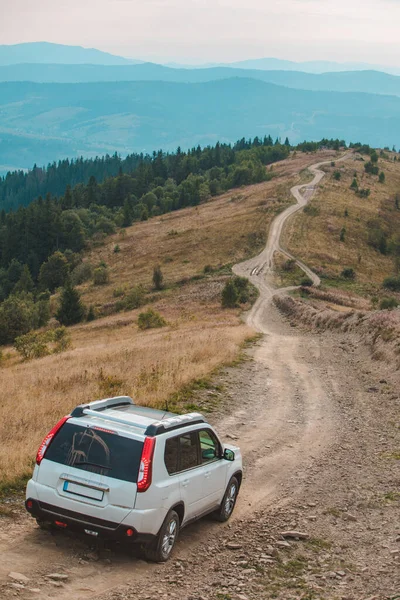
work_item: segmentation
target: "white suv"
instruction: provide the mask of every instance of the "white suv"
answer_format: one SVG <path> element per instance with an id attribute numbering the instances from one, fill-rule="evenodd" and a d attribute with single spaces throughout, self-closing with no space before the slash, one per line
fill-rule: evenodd
<path id="1" fill-rule="evenodd" d="M 232 515 L 242 478 L 242 462 L 239 448 L 223 445 L 213 429 L 201 414 L 195 413 L 180 415 L 138 406 L 129 397 L 116 397 L 78 406 L 66 417 L 60 420 L 44 439 L 38 450 L 34 472 L 27 486 L 25 507 L 41 526 L 46 528 L 50 526 L 83 532 L 91 536 L 142 543 L 147 559 L 159 562 L 167 560 L 176 541 L 180 528 L 209 513 L 213 513 L 219 521 L 225 521 Z"/>

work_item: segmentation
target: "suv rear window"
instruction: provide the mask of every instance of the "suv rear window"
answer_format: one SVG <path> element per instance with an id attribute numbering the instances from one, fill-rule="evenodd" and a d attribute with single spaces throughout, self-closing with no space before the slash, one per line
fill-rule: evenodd
<path id="1" fill-rule="evenodd" d="M 54 462 L 79 469 L 83 471 L 94 473 L 116 479 L 136 483 L 138 474 L 143 445 L 143 442 L 122 436 L 112 432 L 93 427 L 84 427 L 72 424 L 67 422 L 59 431 L 47 450 L 44 458 Z"/>

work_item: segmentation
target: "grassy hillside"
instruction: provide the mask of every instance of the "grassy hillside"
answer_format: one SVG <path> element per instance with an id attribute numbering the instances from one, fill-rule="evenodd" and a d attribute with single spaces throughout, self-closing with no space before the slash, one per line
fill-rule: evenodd
<path id="1" fill-rule="evenodd" d="M 2 384 L 0 395 L 0 481 L 14 480 L 28 472 L 41 438 L 60 416 L 67 413 L 76 404 L 115 394 L 131 394 L 139 403 L 170 408 L 192 408 L 187 388 L 197 380 L 197 386 L 208 385 L 203 381 L 215 367 L 237 358 L 240 345 L 253 333 L 241 322 L 239 309 L 223 310 L 220 304 L 220 293 L 230 269 L 222 266 L 256 253 L 263 242 L 266 230 L 274 215 L 290 202 L 289 189 L 298 179 L 297 172 L 316 160 L 315 156 L 300 154 L 274 166 L 278 176 L 271 181 L 226 194 L 207 203 L 137 224 L 127 229 L 126 235 L 107 238 L 104 244 L 93 249 L 85 259 L 96 264 L 103 259 L 110 265 L 111 281 L 105 286 L 85 285 L 81 287 L 84 302 L 94 304 L 105 312 L 113 310 L 116 288 L 127 289 L 142 282 L 146 287 L 147 300 L 167 321 L 166 327 L 144 331 L 138 329 L 137 320 L 140 309 L 109 315 L 91 322 L 69 328 L 73 346 L 64 352 L 24 363 L 12 348 L 4 350 L 1 370 Z M 160 263 L 165 279 L 165 289 L 157 293 L 150 289 L 153 265 Z M 209 395 L 211 406 L 219 394 L 214 388 Z M 317 157 L 333 157 L 334 153 L 322 152 Z M 203 273 L 206 265 L 214 267 L 214 271 Z M 120 252 L 113 252 L 116 242 L 120 247 Z"/>
<path id="2" fill-rule="evenodd" d="M 285 232 L 285 244 L 289 250 L 320 274 L 323 285 L 344 288 L 369 296 L 382 295 L 381 286 L 383 279 L 394 274 L 394 258 L 390 251 L 390 239 L 400 232 L 400 210 L 395 203 L 400 193 L 400 162 L 394 161 L 395 153 L 385 153 L 386 158 L 379 158 L 378 168 L 385 173 L 385 183 L 380 183 L 376 175 L 368 175 L 363 167 L 369 158 L 358 154 L 353 155 L 346 161 L 324 169 L 327 174 L 307 208 L 292 219 Z M 370 196 L 362 197 L 349 187 L 356 176 L 359 189 L 370 189 Z M 384 233 L 387 241 L 386 253 L 379 249 L 379 241 L 375 234 L 376 230 Z M 352 268 L 356 274 L 354 280 L 347 278 L 340 274 L 347 268 Z"/>
<path id="3" fill-rule="evenodd" d="M 0 146 L 0 164 L 16 164 L 18 150 L 21 156 L 21 167 L 30 167 L 35 161 L 38 141 L 48 142 L 54 145 L 59 138 L 65 141 L 66 153 L 93 155 L 106 152 L 152 151 L 155 147 L 173 151 L 179 146 L 184 148 L 239 139 L 244 130 L 252 137 L 267 132 L 274 136 L 288 137 L 293 144 L 306 139 L 337 138 L 355 141 L 362 140 L 373 145 L 392 147 L 400 137 L 400 97 L 367 94 L 326 92 L 291 89 L 252 79 L 234 78 L 202 83 L 132 82 L 70 84 L 0 83 L 0 135 L 18 129 L 17 152 L 11 139 L 9 144 Z M 48 155 L 49 162 L 60 157 L 51 151 Z"/>

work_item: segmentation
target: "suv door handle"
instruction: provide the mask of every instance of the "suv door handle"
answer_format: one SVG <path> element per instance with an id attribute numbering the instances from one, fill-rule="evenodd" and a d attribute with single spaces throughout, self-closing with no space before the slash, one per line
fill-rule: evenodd
<path id="1" fill-rule="evenodd" d="M 208 472 L 207 472 L 204 474 L 205 478 L 209 478 L 211 473 L 209 470 Z"/>
<path id="2" fill-rule="evenodd" d="M 189 483 L 189 479 L 185 479 L 187 480 L 183 480 L 181 484 L 183 487 L 187 487 Z"/>

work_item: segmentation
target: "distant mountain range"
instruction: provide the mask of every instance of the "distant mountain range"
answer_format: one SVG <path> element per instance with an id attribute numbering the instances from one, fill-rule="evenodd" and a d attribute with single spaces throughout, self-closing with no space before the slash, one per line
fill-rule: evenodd
<path id="1" fill-rule="evenodd" d="M 359 70 L 370 65 L 352 64 L 353 71 L 345 71 L 348 65 L 319 61 L 300 63 L 269 58 L 235 63 L 228 65 L 178 68 L 128 59 L 92 49 L 39 42 L 0 47 L 0 174 L 6 172 L 8 167 L 29 168 L 35 163 L 42 165 L 65 157 L 94 156 L 109 153 L 151 152 L 155 149 L 175 150 L 178 145 L 184 148 L 221 142 L 232 142 L 241 137 L 269 134 L 296 143 L 305 139 L 338 138 L 348 141 L 361 141 L 376 146 L 400 145 L 400 77 L 375 70 Z M 320 70 L 330 71 L 325 73 L 305 72 Z"/>
<path id="2" fill-rule="evenodd" d="M 259 59 L 247 60 L 230 63 L 229 66 L 238 68 L 247 69 L 276 70 L 303 71 L 302 72 L 319 74 L 317 73 L 348 71 L 377 70 L 396 75 L 400 75 L 400 68 L 396 67 L 377 65 L 377 64 L 354 62 L 346 62 L 342 63 L 330 61 L 311 61 L 297 62 L 272 58 L 261 58 Z"/>
<path id="3" fill-rule="evenodd" d="M 35 42 L 31 43 L 24 43 L 13 45 L 0 45 L 0 65 L 13 65 L 21 63 L 41 63 L 86 64 L 119 65 L 140 63 L 141 61 L 133 60 L 114 55 L 94 49 L 90 49 L 79 46 L 72 46 L 57 44 L 46 42 Z"/>
<path id="4" fill-rule="evenodd" d="M 138 64 L 146 61 L 127 58 L 115 55 L 95 49 L 44 42 L 32 42 L 12 45 L 0 45 L 0 65 L 12 65 L 24 63 L 46 63 L 70 65 L 74 64 L 111 65 L 121 65 Z M 306 73 L 312 73 L 316 74 L 330 72 L 371 70 L 378 71 L 383 71 L 390 74 L 400 75 L 400 67 L 386 66 L 368 63 L 352 62 L 341 63 L 332 61 L 308 61 L 298 62 L 274 58 L 260 58 L 226 63 L 214 63 L 199 65 L 190 65 L 178 63 L 161 63 L 168 67 L 183 69 L 197 69 L 221 67 L 256 70 L 300 71 Z"/>
<path id="5" fill-rule="evenodd" d="M 250 78 L 298 89 L 303 89 L 319 91 L 359 92 L 400 95 L 400 77 L 390 75 L 377 71 L 365 71 L 313 74 L 294 71 L 272 71 L 236 69 L 227 67 L 219 67 L 199 69 L 178 69 L 152 63 L 113 66 L 95 65 L 23 64 L 5 66 L 0 66 L 0 81 L 31 81 L 43 83 L 74 83 L 97 82 L 136 81 L 163 81 L 189 83 L 198 83 L 234 77 Z"/>
<path id="6" fill-rule="evenodd" d="M 155 149 L 175 150 L 178 145 L 183 148 L 225 141 L 235 141 L 238 137 L 270 134 L 274 136 L 287 137 L 294 143 L 305 139 L 342 138 L 348 141 L 361 141 L 376 146 L 390 146 L 400 142 L 400 101 L 399 97 L 356 93 L 321 92 L 292 89 L 253 79 L 232 78 L 202 83 L 181 83 L 156 81 L 68 84 L 0 83 L 0 163 L 30 167 L 35 163 L 42 164 L 67 156 L 90 156 L 118 151 L 124 153 L 135 151 L 151 152 Z"/>

